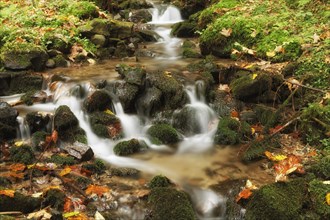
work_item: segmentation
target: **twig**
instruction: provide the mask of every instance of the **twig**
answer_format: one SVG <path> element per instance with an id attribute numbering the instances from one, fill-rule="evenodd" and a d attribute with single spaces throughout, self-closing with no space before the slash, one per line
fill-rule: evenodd
<path id="1" fill-rule="evenodd" d="M 327 93 L 328 92 L 327 90 L 323 90 L 316 88 L 315 88 L 308 86 L 298 83 L 293 82 L 289 80 L 287 80 L 285 79 L 284 81 L 289 83 L 293 85 L 294 85 L 308 89 L 319 92 L 323 93 Z"/>
<path id="2" fill-rule="evenodd" d="M 269 136 L 268 135 L 268 139 L 270 139 L 277 134 L 283 130 L 295 121 L 300 119 L 300 116 L 297 116 L 295 117 L 282 126 L 280 126 L 282 127 L 278 129 Z"/>
<path id="3" fill-rule="evenodd" d="M 6 212 L 0 212 L 0 215 L 19 215 L 24 214 L 22 212 L 18 211 L 8 211 Z"/>
<path id="4" fill-rule="evenodd" d="M 88 197 L 85 193 L 85 192 L 81 190 L 81 189 L 74 185 L 64 180 L 64 178 L 58 174 L 54 171 L 53 173 L 52 171 L 52 175 L 53 175 L 62 181 L 63 184 L 71 188 L 76 191 L 80 194 L 85 198 L 88 199 Z"/>

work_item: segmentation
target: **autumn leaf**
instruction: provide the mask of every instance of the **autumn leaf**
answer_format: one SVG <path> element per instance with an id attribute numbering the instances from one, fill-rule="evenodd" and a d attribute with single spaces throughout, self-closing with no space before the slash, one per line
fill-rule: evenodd
<path id="1" fill-rule="evenodd" d="M 68 217 L 68 220 L 89 220 L 89 217 L 85 215 L 87 214 L 82 213 L 78 213 L 80 214 L 70 217 Z"/>
<path id="2" fill-rule="evenodd" d="M 273 134 L 281 130 L 282 128 L 283 130 L 283 126 L 279 125 L 275 126 L 277 127 L 271 128 L 269 129 L 269 133 L 272 134 Z"/>
<path id="3" fill-rule="evenodd" d="M 60 176 L 64 176 L 70 173 L 71 172 L 71 168 L 70 167 L 66 167 L 62 170 L 61 171 L 59 174 Z"/>
<path id="4" fill-rule="evenodd" d="M 326 196 L 326 201 L 329 206 L 330 204 L 330 193 L 327 193 Z"/>
<path id="5" fill-rule="evenodd" d="M 259 74 L 253 73 L 252 76 L 253 81 L 258 75 Z"/>
<path id="6" fill-rule="evenodd" d="M 73 204 L 70 198 L 66 197 L 65 200 L 63 211 L 66 213 L 71 211 L 73 206 Z"/>
<path id="7" fill-rule="evenodd" d="M 266 51 L 266 56 L 270 58 L 274 57 L 276 54 L 276 52 L 274 51 L 268 51 L 267 53 Z"/>
<path id="8" fill-rule="evenodd" d="M 51 137 L 53 142 L 56 144 L 58 139 L 58 133 L 55 129 L 52 133 Z"/>
<path id="9" fill-rule="evenodd" d="M 15 172 L 19 171 L 23 171 L 26 167 L 24 164 L 16 163 L 18 164 L 13 164 L 10 166 L 10 170 Z"/>
<path id="10" fill-rule="evenodd" d="M 105 113 L 111 115 L 115 115 L 111 110 L 107 109 L 104 111 Z"/>
<path id="11" fill-rule="evenodd" d="M 231 113 L 231 117 L 235 118 L 239 118 L 239 112 L 235 110 L 232 110 Z"/>
<path id="12" fill-rule="evenodd" d="M 246 188 L 242 190 L 238 195 L 236 199 L 236 203 L 237 202 L 243 198 L 243 199 L 247 199 L 252 195 L 252 191 L 250 189 Z"/>
<path id="13" fill-rule="evenodd" d="M 109 188 L 105 186 L 89 185 L 87 189 L 86 188 L 86 193 L 87 195 L 96 194 L 99 196 L 101 196 L 105 193 L 109 192 L 110 190 Z"/>
<path id="14" fill-rule="evenodd" d="M 232 30 L 231 28 L 225 29 L 227 28 L 223 28 L 220 33 L 222 35 L 226 37 L 227 37 L 231 36 Z"/>
<path id="15" fill-rule="evenodd" d="M 80 212 L 76 211 L 75 212 L 71 212 L 65 213 L 63 215 L 64 218 L 68 218 L 79 215 Z"/>
<path id="16" fill-rule="evenodd" d="M 16 148 L 17 147 L 21 147 L 24 143 L 24 141 L 18 141 L 16 142 L 15 143 Z"/>
<path id="17" fill-rule="evenodd" d="M 283 155 L 280 154 L 276 155 L 268 151 L 265 151 L 264 153 L 268 159 L 272 160 L 273 161 L 281 161 L 287 158 L 287 156 Z"/>
<path id="18" fill-rule="evenodd" d="M 38 211 L 37 211 L 29 214 L 27 217 L 27 219 L 51 219 L 52 215 L 45 210 L 47 209 L 43 209 Z"/>
<path id="19" fill-rule="evenodd" d="M 0 190 L 0 195 L 4 195 L 12 198 L 14 197 L 15 192 L 16 191 L 7 189 L 5 190 Z"/>
<path id="20" fill-rule="evenodd" d="M 303 166 L 301 163 L 301 159 L 298 157 L 294 155 L 288 155 L 287 158 L 281 161 L 274 165 L 274 169 L 276 174 L 275 180 L 276 182 L 281 181 L 286 181 L 287 179 L 287 175 L 292 174 L 290 173 L 296 172 L 302 174 L 306 171 L 303 170 Z"/>

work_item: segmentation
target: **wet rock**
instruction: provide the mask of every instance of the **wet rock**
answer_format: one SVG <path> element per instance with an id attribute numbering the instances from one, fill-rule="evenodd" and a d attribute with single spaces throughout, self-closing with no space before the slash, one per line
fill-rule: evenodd
<path id="1" fill-rule="evenodd" d="M 94 133 L 100 137 L 106 138 L 117 139 L 121 137 L 122 135 L 122 129 L 120 120 L 114 114 L 102 112 L 95 112 L 91 114 L 90 115 L 90 121 L 91 127 Z"/>
<path id="2" fill-rule="evenodd" d="M 44 149 L 45 146 L 46 136 L 49 134 L 44 131 L 38 131 L 34 133 L 33 132 L 31 139 L 31 143 L 33 148 L 38 150 L 41 151 Z"/>
<path id="3" fill-rule="evenodd" d="M 135 112 L 135 102 L 139 93 L 139 87 L 136 85 L 129 83 L 125 81 L 115 81 L 106 86 L 106 90 L 111 92 L 112 93 L 117 97 L 122 105 L 125 112 Z"/>
<path id="4" fill-rule="evenodd" d="M 31 147 L 27 145 L 24 145 L 19 147 L 13 146 L 10 148 L 10 152 L 11 158 L 14 162 L 18 163 L 22 163 L 28 165 L 26 164 L 31 164 L 35 161 L 35 157 L 33 151 Z"/>
<path id="5" fill-rule="evenodd" d="M 280 114 L 275 108 L 271 107 L 262 104 L 258 104 L 254 107 L 253 111 L 255 112 L 260 123 L 268 128 L 270 128 L 274 126 L 278 123 L 281 116 Z"/>
<path id="6" fill-rule="evenodd" d="M 21 74 L 13 75 L 10 82 L 10 87 L 8 93 L 11 94 L 24 93 L 34 91 L 38 91 L 42 89 L 43 78 L 41 74 L 29 74 L 23 73 Z"/>
<path id="7" fill-rule="evenodd" d="M 245 219 L 249 220 L 252 219 L 293 219 L 299 219 L 300 214 L 306 201 L 307 189 L 307 185 L 303 179 L 297 179 L 289 182 L 281 182 L 265 185 L 255 192 L 253 194 L 251 198 L 246 207 Z"/>
<path id="8" fill-rule="evenodd" d="M 203 56 L 200 53 L 193 49 L 189 48 L 184 48 L 182 54 L 183 58 L 200 58 Z"/>
<path id="9" fill-rule="evenodd" d="M 18 111 L 10 106 L 8 103 L 4 102 L 0 102 L 0 140 L 5 140 L 12 139 L 16 137 L 16 126 L 18 125 L 16 120 L 18 115 Z"/>
<path id="10" fill-rule="evenodd" d="M 250 124 L 256 124 L 258 120 L 257 115 L 254 111 L 250 110 L 245 110 L 240 112 L 240 119 L 241 121 L 245 121 Z"/>
<path id="11" fill-rule="evenodd" d="M 179 191 L 173 188 L 169 187 L 157 187 L 152 189 L 148 197 L 148 203 L 151 209 L 151 219 L 196 219 L 195 213 L 190 199 L 188 194 L 182 191 Z"/>
<path id="12" fill-rule="evenodd" d="M 184 22 L 180 22 L 173 25 L 172 28 L 171 34 L 176 37 L 183 38 L 187 38 L 196 37 L 197 34 L 196 33 L 197 24 L 195 22 L 187 21 L 182 21 Z"/>
<path id="13" fill-rule="evenodd" d="M 121 77 L 127 82 L 138 86 L 143 86 L 145 83 L 146 74 L 146 70 L 144 68 L 140 67 L 131 67 L 127 65 L 124 65 L 120 64 L 116 66 L 116 70 Z"/>
<path id="14" fill-rule="evenodd" d="M 136 30 L 135 29 L 134 36 L 135 36 L 141 40 L 143 42 L 156 42 L 161 38 L 155 31 L 147 29 L 141 29 L 143 28 Z"/>
<path id="15" fill-rule="evenodd" d="M 78 120 L 68 106 L 64 105 L 62 105 L 56 109 L 54 117 L 54 123 L 55 131 L 56 129 L 59 133 L 59 134 L 63 133 L 67 130 L 74 128 L 79 124 Z"/>
<path id="16" fill-rule="evenodd" d="M 58 67 L 67 67 L 71 64 L 70 63 L 63 55 L 64 54 L 58 54 L 60 55 L 56 55 L 53 59 L 55 63 L 55 66 Z"/>
<path id="17" fill-rule="evenodd" d="M 30 129 L 31 133 L 33 133 L 37 131 L 47 131 L 47 127 L 49 122 L 50 122 L 50 118 L 48 114 L 46 114 L 46 115 L 39 112 L 30 112 L 26 115 L 25 119 Z"/>
<path id="18" fill-rule="evenodd" d="M 253 79 L 252 75 L 249 75 L 243 76 L 231 82 L 230 87 L 234 96 L 239 99 L 242 100 L 246 101 L 250 99 L 254 99 L 265 92 L 266 91 L 271 89 L 272 79 L 267 73 L 254 73 L 258 75 Z"/>
<path id="19" fill-rule="evenodd" d="M 114 56 L 118 58 L 122 58 L 129 57 L 133 56 L 135 51 L 134 48 L 130 47 L 125 41 L 121 41 L 117 43 L 117 46 L 114 52 Z"/>
<path id="20" fill-rule="evenodd" d="M 0 72 L 0 96 L 6 95 L 8 90 L 9 90 L 10 81 L 11 77 L 10 73 L 6 72 Z"/>
<path id="21" fill-rule="evenodd" d="M 98 47 L 103 47 L 105 46 L 107 42 L 106 43 L 106 39 L 104 35 L 96 34 L 91 37 L 91 42 L 94 44 Z"/>
<path id="22" fill-rule="evenodd" d="M 70 53 L 70 51 L 72 44 L 71 44 L 67 41 L 63 35 L 59 34 L 54 34 L 56 35 L 50 35 L 45 37 L 45 41 L 48 42 L 47 47 L 48 50 L 54 50 L 59 51 L 62 53 L 66 54 Z"/>
<path id="23" fill-rule="evenodd" d="M 65 202 L 66 195 L 65 194 L 62 190 L 56 189 L 52 189 L 48 190 L 45 196 L 44 202 L 43 202 L 45 206 L 50 206 L 55 209 L 59 211 L 63 211 L 64 206 Z"/>
<path id="24" fill-rule="evenodd" d="M 134 23 L 138 23 L 140 22 L 144 23 L 148 22 L 152 20 L 152 16 L 148 9 L 141 9 L 137 10 L 132 10 L 130 11 L 128 20 Z"/>
<path id="25" fill-rule="evenodd" d="M 92 159 L 94 155 L 94 153 L 90 146 L 89 146 L 86 144 L 85 144 L 77 141 L 72 144 L 66 143 L 63 148 L 68 154 L 80 160 L 81 161 L 87 161 Z"/>
<path id="26" fill-rule="evenodd" d="M 200 124 L 198 119 L 199 115 L 198 114 L 198 110 L 194 108 L 191 106 L 186 106 L 181 109 L 174 112 L 173 117 L 173 127 L 174 127 L 184 134 L 189 136 L 195 134 L 200 133 L 201 129 Z"/>
<path id="27" fill-rule="evenodd" d="M 141 141 L 137 139 L 133 139 L 126 141 L 122 141 L 115 145 L 113 150 L 116 155 L 121 156 L 125 156 L 140 152 L 146 149 L 147 147 L 147 146 L 144 141 Z"/>
<path id="28" fill-rule="evenodd" d="M 84 104 L 84 108 L 88 111 L 86 112 L 91 113 L 97 111 L 103 111 L 107 109 L 113 110 L 112 109 L 112 101 L 110 96 L 106 91 L 102 90 L 97 90 L 91 95 L 85 99 Z"/>
<path id="29" fill-rule="evenodd" d="M 162 93 L 159 89 L 158 89 L 155 87 L 150 87 L 152 88 L 147 88 L 142 95 L 143 96 L 140 96 L 136 103 L 138 113 L 142 115 L 148 116 L 152 115 L 158 111 L 156 110 L 159 110 L 162 104 L 162 99 L 161 101 Z"/>
<path id="30" fill-rule="evenodd" d="M 119 9 L 123 10 L 124 9 L 135 9 L 152 8 L 152 4 L 146 0 L 120 0 L 119 3 Z"/>
<path id="31" fill-rule="evenodd" d="M 98 159 L 96 159 L 93 163 L 83 164 L 82 167 L 83 168 L 92 172 L 92 173 L 101 174 L 105 172 L 106 168 L 105 164 L 102 160 Z"/>
<path id="32" fill-rule="evenodd" d="M 175 185 L 165 176 L 159 175 L 156 176 L 154 176 L 150 181 L 148 185 L 151 189 L 158 187 L 167 187 Z"/>
<path id="33" fill-rule="evenodd" d="M 132 168 L 120 167 L 110 167 L 108 171 L 109 175 L 111 176 L 128 177 L 128 176 L 131 177 L 135 177 L 139 175 L 140 171 L 136 169 Z"/>
<path id="34" fill-rule="evenodd" d="M 109 37 L 110 35 L 110 23 L 106 20 L 97 18 L 92 20 L 85 25 L 78 28 L 79 32 L 85 37 L 91 37 L 96 34 L 102 35 L 106 37 Z"/>
<path id="35" fill-rule="evenodd" d="M 74 157 L 70 156 L 54 155 L 52 155 L 51 158 L 49 158 L 47 162 L 53 163 L 61 165 L 72 165 L 76 163 L 77 163 L 77 162 Z"/>
<path id="36" fill-rule="evenodd" d="M 45 68 L 45 64 L 48 59 L 48 55 L 46 51 L 40 47 L 33 44 L 23 44 L 17 47 L 10 47 L 5 50 L 1 53 L 1 59 L 6 69 L 15 70 L 22 70 L 31 68 L 35 70 L 36 71 L 41 71 Z"/>
<path id="37" fill-rule="evenodd" d="M 178 133 L 175 128 L 174 129 L 171 125 L 165 124 L 155 124 L 157 125 L 152 125 L 147 131 L 147 133 L 150 137 L 153 143 L 154 142 L 156 144 L 174 144 L 180 141 L 180 137 Z"/>
<path id="38" fill-rule="evenodd" d="M 35 198 L 21 194 L 22 193 L 15 192 L 14 197 L 4 196 L 6 195 L 0 195 L 0 212 L 4 212 L 19 211 L 23 213 L 30 213 L 40 208 L 41 206 L 42 199 L 40 198 Z"/>
<path id="39" fill-rule="evenodd" d="M 56 63 L 55 63 L 54 59 L 48 59 L 45 65 L 47 68 L 55 68 L 56 67 Z"/>
<path id="40" fill-rule="evenodd" d="M 131 22 L 127 22 L 111 19 L 110 22 L 110 33 L 111 37 L 116 38 L 123 39 L 127 39 L 131 37 L 132 35 L 133 27 L 133 23 Z"/>

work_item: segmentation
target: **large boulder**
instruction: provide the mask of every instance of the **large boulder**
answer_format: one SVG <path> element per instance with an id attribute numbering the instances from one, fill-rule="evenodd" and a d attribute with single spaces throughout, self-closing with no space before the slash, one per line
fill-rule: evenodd
<path id="1" fill-rule="evenodd" d="M 174 112 L 173 117 L 173 127 L 174 127 L 184 134 L 189 136 L 195 134 L 202 132 L 199 119 L 200 115 L 198 113 L 198 109 L 195 108 L 187 105 L 181 109 Z M 209 117 L 206 114 L 205 117 Z"/>
<path id="2" fill-rule="evenodd" d="M 145 89 L 144 93 L 140 96 L 136 103 L 137 111 L 140 115 L 150 116 L 157 112 L 157 110 L 159 110 L 162 105 L 162 99 L 161 101 L 162 93 L 158 88 L 154 87 L 150 87 L 150 88 Z"/>
<path id="3" fill-rule="evenodd" d="M 113 110 L 112 109 L 112 100 L 110 96 L 107 91 L 101 90 L 97 90 L 91 95 L 85 99 L 84 104 L 84 108 L 85 108 L 87 112 L 91 113 L 95 111 L 103 111 L 107 109 Z"/>
<path id="4" fill-rule="evenodd" d="M 32 91 L 38 91 L 42 89 L 43 78 L 41 74 L 33 74 L 22 73 L 18 74 L 13 74 L 10 83 L 10 87 L 8 93 L 11 94 L 22 93 L 26 93 Z"/>
<path id="5" fill-rule="evenodd" d="M 147 133 L 150 137 L 153 143 L 154 142 L 156 144 L 174 144 L 180 141 L 180 137 L 178 132 L 177 132 L 175 128 L 174 129 L 171 125 L 165 124 L 155 124 L 157 125 L 152 125 L 147 131 Z"/>
<path id="6" fill-rule="evenodd" d="M 110 35 L 110 23 L 106 20 L 97 18 L 92 20 L 85 25 L 79 27 L 79 30 L 83 37 L 91 37 L 96 34 L 102 35 L 106 37 L 109 37 Z"/>
<path id="7" fill-rule="evenodd" d="M 137 10 L 132 10 L 130 11 L 128 20 L 132 22 L 137 23 L 141 22 L 144 23 L 148 22 L 152 20 L 152 16 L 149 10 L 147 9 L 139 9 Z"/>
<path id="8" fill-rule="evenodd" d="M 93 131 L 97 136 L 105 138 L 116 139 L 120 138 L 122 135 L 122 129 L 121 124 L 119 118 L 115 116 L 112 112 L 108 111 L 107 113 L 105 112 L 100 112 L 98 111 L 91 114 L 90 115 L 90 121 L 91 127 Z"/>
<path id="9" fill-rule="evenodd" d="M 196 31 L 197 29 L 197 24 L 193 22 L 189 21 L 182 21 L 184 22 L 180 22 L 173 25 L 171 33 L 174 36 L 181 38 L 185 38 L 196 37 L 197 35 Z"/>
<path id="10" fill-rule="evenodd" d="M 47 130 L 47 126 L 50 120 L 50 118 L 48 114 L 46 115 L 43 114 L 38 112 L 30 112 L 26 114 L 26 120 L 32 134 L 33 133 L 37 131 L 45 131 Z"/>
<path id="11" fill-rule="evenodd" d="M 16 119 L 18 115 L 18 111 L 10 106 L 8 103 L 4 102 L 0 102 L 0 140 L 12 139 L 16 137 L 16 126 L 18 125 Z"/>
<path id="12" fill-rule="evenodd" d="M 3 62 L 4 66 L 6 69 L 15 70 L 34 69 L 35 71 L 39 71 L 43 70 L 48 59 L 48 55 L 46 51 L 42 48 L 33 44 L 23 43 L 22 44 L 16 45 L 14 44 L 9 46 L 7 45 L 3 46 L 1 55 L 0 56 L 2 62 Z"/>

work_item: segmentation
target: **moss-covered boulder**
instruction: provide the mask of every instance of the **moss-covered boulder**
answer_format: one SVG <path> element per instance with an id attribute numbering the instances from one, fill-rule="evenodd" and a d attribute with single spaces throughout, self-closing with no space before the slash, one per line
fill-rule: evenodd
<path id="1" fill-rule="evenodd" d="M 144 142 L 137 139 L 133 139 L 126 141 L 122 141 L 115 145 L 113 150 L 116 155 L 121 156 L 125 156 L 140 152 L 146 149 L 147 147 L 148 146 Z"/>
<path id="2" fill-rule="evenodd" d="M 31 68 L 36 71 L 40 71 L 44 69 L 46 62 L 48 59 L 48 55 L 46 51 L 42 48 L 33 44 L 27 43 L 16 44 L 12 44 L 3 46 L 2 51 L 0 55 L 1 61 L 3 62 L 5 69 L 16 70 L 22 70 Z"/>
<path id="3" fill-rule="evenodd" d="M 19 211 L 23 213 L 30 213 L 34 211 L 39 209 L 41 207 L 42 199 L 40 198 L 35 198 L 30 196 L 26 196 L 22 194 L 21 193 L 15 192 L 14 197 L 10 197 L 5 195 L 0 195 L 0 212 L 4 212 Z M 0 218 L 2 218 L 1 215 Z"/>
<path id="4" fill-rule="evenodd" d="M 104 173 L 106 168 L 105 164 L 102 160 L 98 159 L 96 159 L 96 160 L 92 162 L 94 163 L 90 163 L 82 165 L 83 168 L 87 170 L 88 170 L 93 173 L 100 174 Z"/>
<path id="5" fill-rule="evenodd" d="M 112 100 L 110 96 L 107 91 L 101 90 L 97 90 L 91 95 L 86 98 L 84 102 L 84 107 L 88 113 L 91 113 L 95 111 L 103 111 L 107 109 L 113 110 L 112 109 Z"/>
<path id="6" fill-rule="evenodd" d="M 330 207 L 326 202 L 326 195 L 329 193 L 330 189 L 330 185 L 326 184 L 325 185 L 322 181 L 315 179 L 309 183 L 308 191 L 309 189 L 311 200 L 311 206 L 313 210 L 314 211 L 319 215 L 319 219 L 329 219 L 330 217 Z"/>
<path id="7" fill-rule="evenodd" d="M 90 121 L 91 127 L 94 133 L 100 137 L 106 138 L 117 139 L 121 137 L 122 135 L 122 128 L 121 123 L 118 117 L 111 112 L 95 112 L 91 114 L 90 115 Z"/>
<path id="8" fill-rule="evenodd" d="M 49 162 L 61 165 L 72 165 L 76 163 L 77 163 L 77 162 L 74 157 L 70 156 L 60 155 L 52 155 L 51 158 L 48 159 L 48 163 Z"/>
<path id="9" fill-rule="evenodd" d="M 151 213 L 151 219 L 158 220 L 178 219 L 185 220 L 192 220 L 197 219 L 190 199 L 187 193 L 175 189 L 170 187 L 157 187 L 152 189 L 148 197 L 148 204 L 150 205 Z"/>
<path id="10" fill-rule="evenodd" d="M 266 91 L 271 89 L 272 81 L 272 79 L 270 75 L 266 73 L 262 73 L 258 72 L 260 73 L 256 73 L 243 76 L 231 82 L 230 87 L 234 96 L 239 99 L 242 100 L 246 101 L 250 99 L 255 99 Z"/>
<path id="11" fill-rule="evenodd" d="M 18 115 L 18 111 L 10 106 L 8 103 L 4 102 L 0 102 L 0 140 L 6 140 L 11 139 L 16 137 L 16 127 L 18 124 L 16 120 Z"/>
<path id="12" fill-rule="evenodd" d="M 116 70 L 121 77 L 127 82 L 138 86 L 143 86 L 145 82 L 146 74 L 146 70 L 143 68 L 138 66 L 136 67 L 131 67 L 127 65 L 123 64 L 120 64 L 116 66 Z"/>
<path id="13" fill-rule="evenodd" d="M 45 195 L 44 204 L 44 205 L 48 206 L 48 205 L 57 210 L 62 211 L 63 211 L 64 206 L 65 202 L 66 195 L 65 194 L 62 190 L 58 189 L 49 189 Z"/>
<path id="14" fill-rule="evenodd" d="M 154 189 L 152 188 L 161 187 L 168 187 L 173 185 L 173 183 L 165 176 L 161 175 L 157 175 L 152 178 L 148 184 L 149 188 Z"/>
<path id="15" fill-rule="evenodd" d="M 37 131 L 32 134 L 31 140 L 31 144 L 34 149 L 39 150 L 43 150 L 43 149 L 45 146 L 46 140 L 46 136 L 49 135 L 49 134 L 44 131 Z"/>
<path id="16" fill-rule="evenodd" d="M 180 137 L 178 133 L 175 128 L 174 129 L 171 125 L 165 124 L 155 124 L 157 125 L 152 125 L 147 131 L 147 133 L 150 137 L 155 143 L 166 144 L 174 144 L 180 141 Z"/>
<path id="17" fill-rule="evenodd" d="M 263 186 L 260 189 L 253 193 L 252 197 L 248 203 L 246 208 L 246 212 L 245 217 L 247 220 L 258 219 L 275 219 L 299 219 L 303 209 L 304 205 L 307 201 L 306 194 L 307 196 L 307 186 L 306 182 L 302 179 L 297 179 L 286 183 L 282 182 L 275 183 Z"/>
<path id="18" fill-rule="evenodd" d="M 35 160 L 35 156 L 33 151 L 31 147 L 27 145 L 24 145 L 19 147 L 13 146 L 10 148 L 10 152 L 11 158 L 14 162 L 19 163 L 28 164 L 32 164 Z"/>
<path id="19" fill-rule="evenodd" d="M 45 42 L 47 42 L 47 50 L 55 50 L 60 52 L 66 54 L 70 53 L 71 46 L 72 46 L 68 40 L 62 35 L 58 34 L 50 34 L 46 36 L 45 37 Z"/>
<path id="20" fill-rule="evenodd" d="M 41 74 L 31 74 L 24 73 L 20 74 L 13 74 L 10 81 L 10 85 L 8 93 L 11 94 L 21 93 L 25 93 L 34 91 L 38 91 L 42 89 L 43 78 Z"/>
<path id="21" fill-rule="evenodd" d="M 189 21 L 182 21 L 184 22 L 180 22 L 173 25 L 171 33 L 174 36 L 181 38 L 187 38 L 194 37 L 197 35 L 196 30 L 197 30 L 196 27 L 197 27 L 196 23 Z"/>
<path id="22" fill-rule="evenodd" d="M 216 133 L 214 138 L 214 142 L 217 144 L 232 145 L 240 143 L 243 139 L 251 135 L 251 130 L 250 125 L 246 122 L 240 122 L 230 117 L 225 117 L 220 119 L 218 125 Z"/>
<path id="23" fill-rule="evenodd" d="M 275 108 L 271 107 L 261 104 L 257 104 L 253 109 L 256 114 L 257 117 L 259 122 L 267 128 L 267 129 L 270 128 L 274 127 L 279 121 L 281 116 L 281 113 L 276 110 Z"/>
<path id="24" fill-rule="evenodd" d="M 194 49 L 190 48 L 183 48 L 182 57 L 185 58 L 201 58 L 202 56 L 201 54 Z"/>
<path id="25" fill-rule="evenodd" d="M 79 31 L 82 35 L 83 36 L 87 37 L 91 37 L 96 34 L 102 35 L 106 37 L 109 37 L 110 35 L 110 25 L 108 21 L 104 19 L 97 18 L 88 22 L 84 25 L 79 27 Z"/>

